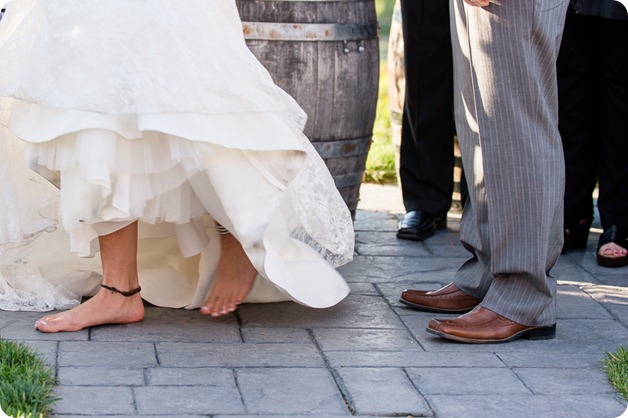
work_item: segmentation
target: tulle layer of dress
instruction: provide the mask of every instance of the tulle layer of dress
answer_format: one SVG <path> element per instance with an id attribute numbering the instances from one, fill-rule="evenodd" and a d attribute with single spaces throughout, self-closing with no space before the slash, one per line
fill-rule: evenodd
<path id="1" fill-rule="evenodd" d="M 13 156 L 0 169 L 0 184 L 5 200 L 0 203 L 0 252 L 0 309 L 50 309 L 67 307 L 99 287 L 99 258 L 86 258 L 98 252 L 98 238 L 140 219 L 139 267 L 143 298 L 159 306 L 195 308 L 201 305 L 211 288 L 220 253 L 220 241 L 215 224 L 224 226 L 239 240 L 259 274 L 247 302 L 291 300 L 316 308 L 337 304 L 348 292 L 348 286 L 334 268 L 349 261 L 353 253 L 353 230 L 350 215 L 320 157 L 302 133 L 305 116 L 294 100 L 275 85 L 267 72 L 246 48 L 234 1 L 175 0 L 17 0 L 10 3 L 0 27 L 0 122 L 5 128 L 0 142 Z M 61 184 L 60 190 L 42 178 Z M 52 213 L 58 199 L 59 215 Z"/>

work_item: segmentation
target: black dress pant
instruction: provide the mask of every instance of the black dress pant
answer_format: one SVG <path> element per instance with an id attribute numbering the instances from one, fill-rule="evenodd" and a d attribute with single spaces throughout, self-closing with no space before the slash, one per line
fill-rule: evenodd
<path id="1" fill-rule="evenodd" d="M 592 192 L 599 181 L 598 207 L 603 228 L 615 225 L 628 226 L 628 20 L 615 20 L 568 13 L 557 65 L 559 97 L 559 126 L 564 148 L 566 168 L 565 215 L 566 222 L 593 217 L 593 205 Z"/>
<path id="2" fill-rule="evenodd" d="M 403 200 L 406 211 L 423 211 L 433 215 L 445 215 L 451 206 L 453 187 L 453 168 L 454 164 L 453 143 L 454 128 L 453 117 L 453 69 L 450 31 L 449 0 L 401 0 L 404 41 L 406 88 L 405 103 L 402 124 L 402 133 L 400 149 L 400 175 Z"/>

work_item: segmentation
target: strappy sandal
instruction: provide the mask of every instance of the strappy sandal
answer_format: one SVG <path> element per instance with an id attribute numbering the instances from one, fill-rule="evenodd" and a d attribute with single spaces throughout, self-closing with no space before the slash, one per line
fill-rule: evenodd
<path id="1" fill-rule="evenodd" d="M 600 266 L 609 267 L 622 267 L 628 265 L 628 255 L 621 257 L 610 257 L 600 254 L 601 247 L 610 243 L 614 243 L 620 246 L 620 247 L 628 249 L 628 227 L 614 225 L 604 230 L 599 239 L 597 250 L 597 261 Z"/>

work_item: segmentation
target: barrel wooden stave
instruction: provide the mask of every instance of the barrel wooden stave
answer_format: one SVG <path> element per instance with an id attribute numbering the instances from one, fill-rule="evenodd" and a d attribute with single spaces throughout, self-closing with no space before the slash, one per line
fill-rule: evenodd
<path id="1" fill-rule="evenodd" d="M 237 0 L 248 47 L 268 70 L 276 84 L 293 96 L 309 117 L 304 132 L 322 156 L 350 210 L 355 213 L 359 197 L 359 190 L 372 135 L 376 109 L 379 71 L 379 55 L 374 4 L 373 0 L 304 1 L 266 0 Z M 293 23 L 283 32 L 264 29 L 254 33 L 247 33 L 247 28 L 252 28 L 256 25 L 251 21 L 262 24 L 282 24 Z M 335 34 L 329 32 L 329 24 L 351 29 L 338 32 L 350 34 L 344 39 L 334 39 Z M 326 29 L 316 38 L 301 40 L 302 31 L 321 29 Z M 292 36 L 289 30 L 295 30 L 294 39 L 284 40 L 280 38 Z M 331 154 L 321 150 L 335 148 Z M 316 144 L 335 143 L 325 147 Z"/>

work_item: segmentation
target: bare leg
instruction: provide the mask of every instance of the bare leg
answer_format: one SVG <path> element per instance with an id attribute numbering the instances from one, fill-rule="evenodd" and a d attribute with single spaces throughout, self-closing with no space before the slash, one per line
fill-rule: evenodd
<path id="1" fill-rule="evenodd" d="M 230 234 L 221 235 L 221 242 L 222 250 L 220 259 L 213 286 L 209 296 L 200 310 L 204 314 L 218 317 L 226 314 L 235 311 L 250 291 L 253 285 L 257 272 L 251 263 L 239 242 Z"/>
<path id="2" fill-rule="evenodd" d="M 68 311 L 45 317 L 36 322 L 35 328 L 43 332 L 77 331 L 87 327 L 106 324 L 121 324 L 141 321 L 144 316 L 144 307 L 139 293 L 127 297 L 103 288 L 93 297 L 84 303 Z M 99 237 L 103 270 L 103 284 L 124 291 L 128 291 L 138 287 L 137 262 L 137 250 L 138 224 L 135 222 L 109 235 Z"/>

